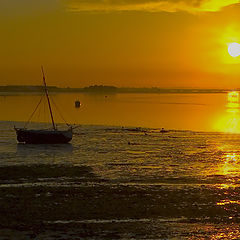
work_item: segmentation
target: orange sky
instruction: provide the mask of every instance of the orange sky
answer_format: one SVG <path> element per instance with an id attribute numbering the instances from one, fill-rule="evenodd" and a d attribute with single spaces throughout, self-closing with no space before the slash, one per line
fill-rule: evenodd
<path id="1" fill-rule="evenodd" d="M 128 0 L 0 0 L 0 50 L 1 54 L 0 63 L 0 85 L 13 84 L 30 84 L 37 85 L 41 84 L 41 73 L 40 65 L 44 65 L 49 85 L 80 87 L 96 84 L 137 87 L 235 88 L 240 88 L 240 57 L 234 58 L 230 57 L 227 52 L 228 44 L 232 42 L 240 42 L 240 4 L 235 0 L 220 1 L 216 0 Z"/>

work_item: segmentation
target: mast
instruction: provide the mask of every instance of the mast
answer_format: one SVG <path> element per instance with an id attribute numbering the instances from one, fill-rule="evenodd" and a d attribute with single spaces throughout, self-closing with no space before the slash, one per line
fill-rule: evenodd
<path id="1" fill-rule="evenodd" d="M 43 77 L 44 88 L 48 103 L 50 113 L 52 122 L 53 129 L 56 130 L 56 128 L 53 117 L 51 106 L 49 97 L 48 92 L 47 86 L 46 83 L 44 71 L 43 66 L 41 66 Z"/>

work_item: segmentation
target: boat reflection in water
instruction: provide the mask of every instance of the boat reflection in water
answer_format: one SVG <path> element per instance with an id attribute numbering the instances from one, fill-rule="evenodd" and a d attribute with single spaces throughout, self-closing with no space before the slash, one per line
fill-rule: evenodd
<path id="1" fill-rule="evenodd" d="M 17 144 L 17 153 L 20 154 L 24 153 L 24 154 L 28 152 L 29 154 L 33 153 L 35 155 L 36 153 L 40 153 L 43 154 L 44 152 L 53 153 L 71 153 L 73 152 L 73 148 L 72 144 L 69 143 L 65 144 L 23 144 L 19 143 L 21 144 Z"/>
<path id="2" fill-rule="evenodd" d="M 34 163 L 37 164 L 42 164 L 44 161 L 44 164 L 61 163 L 66 163 L 67 160 L 71 161 L 71 157 L 70 157 L 73 153 L 74 149 L 71 143 L 63 144 L 24 144 L 20 143 L 16 145 L 16 155 L 20 158 L 24 158 L 24 164 L 29 163 L 31 166 L 32 162 L 32 159 L 34 159 Z"/>

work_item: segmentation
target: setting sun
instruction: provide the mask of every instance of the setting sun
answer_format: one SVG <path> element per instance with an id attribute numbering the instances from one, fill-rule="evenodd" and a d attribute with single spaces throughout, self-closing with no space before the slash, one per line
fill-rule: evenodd
<path id="1" fill-rule="evenodd" d="M 238 57 L 240 54 L 240 44 L 233 42 L 235 43 L 230 43 L 228 47 L 228 53 L 233 57 Z"/>

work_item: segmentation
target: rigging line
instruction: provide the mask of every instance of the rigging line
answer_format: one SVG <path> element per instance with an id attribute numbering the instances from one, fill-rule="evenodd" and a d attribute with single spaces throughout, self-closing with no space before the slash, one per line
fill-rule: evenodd
<path id="1" fill-rule="evenodd" d="M 39 122 L 40 118 L 42 105 L 40 105 L 37 111 L 39 112 L 36 112 L 37 116 L 36 120 Z M 38 114 L 37 115 L 37 113 L 38 113 Z"/>
<path id="2" fill-rule="evenodd" d="M 58 112 L 58 113 L 68 127 L 69 126 L 71 125 L 67 123 L 60 111 L 56 104 L 51 96 L 49 96 L 55 107 Z"/>
<path id="3" fill-rule="evenodd" d="M 46 101 L 47 101 L 45 97 L 44 99 L 43 110 L 43 123 L 44 127 L 48 128 L 49 126 L 49 119 L 51 121 L 50 117 L 49 118 L 46 116 L 50 116 L 46 113 L 47 112 Z"/>
<path id="4" fill-rule="evenodd" d="M 37 110 L 42 101 L 43 97 L 44 96 L 42 96 L 39 102 L 34 110 L 34 112 L 33 112 L 24 126 L 25 129 L 26 127 L 29 123 L 31 120 L 33 116 Z"/>

